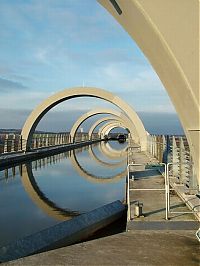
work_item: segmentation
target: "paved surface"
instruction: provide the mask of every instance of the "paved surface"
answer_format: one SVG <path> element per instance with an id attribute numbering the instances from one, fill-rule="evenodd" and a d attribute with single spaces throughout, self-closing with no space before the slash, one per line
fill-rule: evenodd
<path id="1" fill-rule="evenodd" d="M 130 195 L 131 213 L 131 218 L 137 221 L 165 221 L 165 191 L 159 190 L 150 191 L 144 190 L 131 190 L 132 189 L 164 189 L 164 178 L 159 171 L 152 169 L 147 169 L 143 166 L 137 166 L 131 169 L 130 179 L 133 175 L 134 180 L 130 180 Z M 170 208 L 172 212 L 182 212 L 177 214 L 170 213 L 169 217 L 171 221 L 194 221 L 196 220 L 193 214 L 183 214 L 183 212 L 188 212 L 190 211 L 180 198 L 179 198 L 173 190 L 170 194 Z M 135 163 L 141 164 L 152 163 L 156 163 L 156 161 L 150 158 L 144 153 L 136 153 L 136 152 L 131 155 L 131 160 Z M 135 205 L 138 201 L 143 203 L 143 211 L 144 217 L 136 218 L 134 214 Z"/>
<path id="2" fill-rule="evenodd" d="M 194 231 L 131 231 L 98 239 L 67 247 L 43 253 L 1 265 L 29 265 L 27 266 L 36 265 L 135 265 L 139 266 L 142 265 L 149 266 L 154 265 L 187 266 L 200 265 L 200 246 L 194 235 Z"/>

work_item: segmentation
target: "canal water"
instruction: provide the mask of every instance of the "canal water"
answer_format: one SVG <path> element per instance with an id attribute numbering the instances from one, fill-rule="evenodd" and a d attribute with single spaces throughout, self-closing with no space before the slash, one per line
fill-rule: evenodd
<path id="1" fill-rule="evenodd" d="M 0 171 L 0 208 L 1 212 L 0 227 L 0 246 L 7 244 L 14 240 L 18 239 L 37 232 L 78 215 L 92 210 L 116 200 L 124 201 L 125 195 L 126 155 L 126 143 L 122 144 L 115 141 L 110 141 L 106 143 L 104 142 L 44 158 L 4 170 Z"/>

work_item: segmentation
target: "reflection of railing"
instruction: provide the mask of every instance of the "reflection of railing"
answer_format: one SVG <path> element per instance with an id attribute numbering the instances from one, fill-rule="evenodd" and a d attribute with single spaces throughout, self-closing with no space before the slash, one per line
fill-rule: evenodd
<path id="1" fill-rule="evenodd" d="M 48 147 L 55 146 L 63 145 L 72 143 L 72 141 L 71 137 L 69 133 L 55 133 L 47 134 L 43 133 L 41 134 L 34 134 L 32 139 L 31 148 L 32 149 L 36 149 Z M 22 151 L 26 150 L 26 140 L 22 139 L 22 137 L 18 134 L 1 134 L 0 137 L 0 154 L 16 152 Z M 88 135 L 87 133 L 77 133 L 77 135 L 75 141 L 76 142 L 88 141 L 89 140 Z M 97 139 L 96 133 L 95 135 L 94 133 L 93 139 Z"/>

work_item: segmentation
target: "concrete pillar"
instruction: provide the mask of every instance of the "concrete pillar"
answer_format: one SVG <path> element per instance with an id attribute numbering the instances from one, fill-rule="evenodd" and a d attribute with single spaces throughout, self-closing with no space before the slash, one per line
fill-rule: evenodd
<path id="1" fill-rule="evenodd" d="M 11 143 L 11 152 L 14 152 L 15 150 L 15 136 L 16 135 L 12 136 Z"/>
<path id="2" fill-rule="evenodd" d="M 179 156 L 178 154 L 179 150 L 177 146 L 175 137 L 173 135 L 172 140 L 172 170 L 173 176 L 178 178 L 179 176 Z"/>
<path id="3" fill-rule="evenodd" d="M 4 144 L 4 153 L 7 153 L 8 151 L 8 134 L 5 135 Z"/>

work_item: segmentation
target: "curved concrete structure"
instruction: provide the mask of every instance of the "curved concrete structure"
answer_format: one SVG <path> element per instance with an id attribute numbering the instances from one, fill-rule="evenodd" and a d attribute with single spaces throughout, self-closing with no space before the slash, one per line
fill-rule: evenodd
<path id="1" fill-rule="evenodd" d="M 79 215 L 79 213 L 74 211 L 63 209 L 57 206 L 55 203 L 48 199 L 40 189 L 37 184 L 33 175 L 31 163 L 26 163 L 28 164 L 22 166 L 22 173 L 21 180 L 24 187 L 27 193 L 35 204 L 46 213 L 51 217 L 55 218 L 54 219 L 62 221 L 71 219 L 75 216 Z"/>
<path id="2" fill-rule="evenodd" d="M 127 1 L 121 0 L 117 0 L 118 9 L 113 5 L 111 1 L 103 0 L 98 0 L 115 18 L 119 22 L 135 41 L 146 56 L 152 65 L 166 89 L 172 101 L 180 119 L 188 141 L 195 166 L 195 173 L 200 185 L 200 98 L 199 91 L 200 89 L 199 74 L 200 49 L 199 42 L 200 37 L 199 24 L 200 4 L 200 0 L 175 0 L 171 1 L 149 0 L 131 0 Z"/>
<path id="3" fill-rule="evenodd" d="M 120 128 L 127 129 L 126 125 L 124 125 L 124 123 L 117 121 L 113 121 L 115 122 L 109 122 L 100 129 L 99 133 L 103 136 L 108 135 L 112 129 L 113 130 L 115 128 Z"/>
<path id="4" fill-rule="evenodd" d="M 101 114 L 108 114 L 117 116 L 121 120 L 125 122 L 130 131 L 131 135 L 135 142 L 140 142 L 139 136 L 140 136 L 134 124 L 134 121 L 130 121 L 130 119 L 121 112 L 106 108 L 99 108 L 90 111 L 82 115 L 74 124 L 70 132 L 71 139 L 72 139 L 74 143 L 76 133 L 81 124 L 89 118 L 96 115 Z"/>
<path id="5" fill-rule="evenodd" d="M 107 116 L 109 117 L 105 117 L 98 120 L 93 124 L 88 133 L 89 139 L 93 138 L 92 137 L 92 135 L 97 126 L 98 126 L 102 123 L 106 121 L 118 121 L 122 122 L 124 120 L 122 120 L 117 116 Z"/>
<path id="6" fill-rule="evenodd" d="M 69 99 L 80 97 L 93 97 L 103 99 L 115 105 L 121 109 L 134 124 L 137 131 L 139 135 L 140 145 L 142 150 L 147 150 L 147 135 L 144 127 L 136 112 L 125 102 L 117 96 L 114 95 L 110 92 L 100 89 L 96 88 L 84 87 L 78 87 L 76 88 L 66 89 L 55 94 L 49 97 L 45 100 L 38 106 L 37 106 L 29 116 L 24 125 L 21 133 L 22 139 L 26 141 L 26 150 L 29 150 L 31 146 L 32 137 L 35 130 L 38 124 L 44 115 L 52 108 L 60 103 Z"/>

